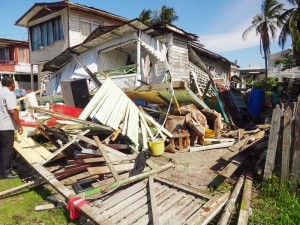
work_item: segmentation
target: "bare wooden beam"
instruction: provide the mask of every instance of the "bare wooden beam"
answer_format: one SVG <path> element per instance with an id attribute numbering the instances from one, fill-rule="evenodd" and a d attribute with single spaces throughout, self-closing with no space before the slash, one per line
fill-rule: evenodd
<path id="1" fill-rule="evenodd" d="M 102 155 L 106 162 L 115 180 L 118 181 L 119 179 L 118 173 L 116 171 L 114 167 L 111 162 L 110 158 L 108 157 L 107 153 L 104 148 L 102 144 L 97 136 L 93 136 L 94 139 L 99 149 L 102 154 Z"/>
<path id="2" fill-rule="evenodd" d="M 238 225 L 247 225 L 248 223 L 249 214 L 251 199 L 252 190 L 252 186 L 253 182 L 252 173 L 248 173 L 246 177 L 244 187 L 242 201 L 239 216 L 238 221 Z"/>
<path id="3" fill-rule="evenodd" d="M 284 120 L 282 144 L 282 152 L 281 171 L 281 179 L 282 181 L 286 180 L 288 175 L 289 175 L 290 157 L 290 151 L 292 138 L 291 137 L 292 133 L 291 129 L 292 117 L 292 112 L 290 108 L 288 107 L 283 113 Z"/>
<path id="4" fill-rule="evenodd" d="M 223 213 L 220 220 L 219 221 L 218 225 L 227 225 L 231 215 L 235 208 L 235 204 L 241 189 L 244 183 L 245 177 L 243 172 L 242 174 L 239 178 L 235 186 L 227 203 Z"/>
<path id="5" fill-rule="evenodd" d="M 156 199 L 155 192 L 154 182 L 153 175 L 150 175 L 148 179 L 149 186 L 150 198 L 151 207 L 152 215 L 153 225 L 158 225 L 160 224 L 159 220 L 159 216 L 157 208 L 157 203 Z"/>

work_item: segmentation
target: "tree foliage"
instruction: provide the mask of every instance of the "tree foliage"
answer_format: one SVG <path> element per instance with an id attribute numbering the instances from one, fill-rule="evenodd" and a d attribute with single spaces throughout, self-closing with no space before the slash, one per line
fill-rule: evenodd
<path id="1" fill-rule="evenodd" d="M 291 8 L 287 10 L 280 16 L 279 21 L 283 24 L 281 32 L 279 36 L 279 44 L 282 48 L 283 49 L 285 45 L 287 39 L 289 36 L 292 40 L 293 54 L 283 58 L 282 62 L 287 64 L 284 64 L 284 67 L 289 68 L 294 63 L 296 68 L 300 66 L 300 0 L 288 0 L 289 4 L 290 2 L 294 7 Z"/>
<path id="2" fill-rule="evenodd" d="M 153 10 L 147 9 L 149 10 L 144 9 L 139 16 L 139 18 L 142 22 L 146 24 L 150 24 L 156 22 L 163 22 L 172 23 L 178 20 L 179 17 L 176 14 L 176 12 L 174 8 L 173 7 L 169 7 L 165 5 L 164 5 L 157 11 L 158 10 Z"/>
<path id="3" fill-rule="evenodd" d="M 265 64 L 265 79 L 267 79 L 268 68 L 267 65 L 267 60 L 270 53 L 270 44 L 272 39 L 275 41 L 277 28 L 279 24 L 279 18 L 283 10 L 283 4 L 280 3 L 276 0 L 264 0 L 261 7 L 261 11 L 260 14 L 255 15 L 253 18 L 251 26 L 247 28 L 244 32 L 242 36 L 244 40 L 245 40 L 249 32 L 250 32 L 255 29 L 256 33 L 256 34 L 260 36 L 260 51 L 263 56 L 264 56 Z"/>

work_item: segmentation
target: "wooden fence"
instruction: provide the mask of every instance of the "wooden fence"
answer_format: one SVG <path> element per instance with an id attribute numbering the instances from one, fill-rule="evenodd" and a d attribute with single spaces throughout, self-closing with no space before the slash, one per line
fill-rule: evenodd
<path id="1" fill-rule="evenodd" d="M 288 105 L 286 104 L 282 104 L 281 109 L 278 104 L 273 111 L 269 138 L 264 173 L 264 180 L 270 177 L 272 173 L 274 168 L 279 170 L 280 175 L 282 181 L 290 178 L 296 186 L 299 179 L 300 171 L 300 96 L 297 102 Z"/>

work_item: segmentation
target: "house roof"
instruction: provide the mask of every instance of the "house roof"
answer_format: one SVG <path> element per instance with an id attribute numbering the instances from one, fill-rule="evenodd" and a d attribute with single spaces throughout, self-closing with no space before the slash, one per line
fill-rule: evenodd
<path id="1" fill-rule="evenodd" d="M 199 54 L 203 55 L 210 58 L 214 60 L 220 60 L 224 62 L 227 62 L 234 65 L 237 65 L 226 58 L 213 52 L 209 50 L 204 48 L 203 45 L 197 42 L 190 42 L 192 41 L 188 42 L 188 45 L 193 48 L 196 53 Z"/>
<path id="2" fill-rule="evenodd" d="M 0 38 L 0 45 L 7 44 L 5 45 L 10 44 L 24 44 L 28 45 L 28 41 L 17 40 L 9 39 Z"/>
<path id="3" fill-rule="evenodd" d="M 57 1 L 59 2 L 46 3 L 48 2 L 36 3 L 24 14 L 15 22 L 15 25 L 21 26 L 28 27 L 28 22 L 38 13 L 43 9 L 47 9 L 50 11 L 57 11 L 62 9 L 68 7 L 72 9 L 78 9 L 78 10 L 90 13 L 97 14 L 97 15 L 109 18 L 119 22 L 126 22 L 129 20 L 126 18 L 122 17 L 115 14 L 110 13 L 106 11 L 102 10 L 96 8 L 83 5 L 77 3 L 73 3 L 68 1 Z"/>
<path id="4" fill-rule="evenodd" d="M 124 35 L 134 32 L 138 30 L 143 30 L 147 29 L 148 34 L 151 34 L 152 30 L 146 25 L 137 19 L 128 22 L 122 25 L 106 30 L 106 27 L 99 27 L 90 34 L 84 42 L 78 45 L 71 47 L 67 49 L 59 55 L 48 62 L 44 66 L 43 71 L 51 71 L 53 72 L 61 68 L 73 58 L 71 54 L 73 52 L 79 54 L 99 45 L 106 42 L 111 40 L 116 39 Z"/>
<path id="5" fill-rule="evenodd" d="M 198 40 L 198 36 L 195 34 L 189 33 L 180 28 L 179 28 L 172 24 L 165 22 L 159 22 L 149 25 L 149 29 L 153 29 L 157 32 L 157 36 L 163 34 L 161 33 L 165 33 L 166 31 L 175 33 L 186 38 L 190 41 L 194 41 Z"/>

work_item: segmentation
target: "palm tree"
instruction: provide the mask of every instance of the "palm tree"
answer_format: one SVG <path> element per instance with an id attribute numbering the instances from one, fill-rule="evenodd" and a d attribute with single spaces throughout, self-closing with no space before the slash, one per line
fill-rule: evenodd
<path id="1" fill-rule="evenodd" d="M 254 16 L 253 19 L 251 26 L 247 28 L 244 32 L 242 36 L 244 40 L 245 40 L 249 32 L 255 29 L 257 35 L 260 35 L 260 53 L 263 54 L 265 63 L 265 85 L 267 82 L 267 75 L 268 73 L 267 60 L 270 53 L 270 45 L 271 37 L 274 41 L 276 37 L 276 33 L 279 20 L 278 19 L 280 16 L 282 12 L 283 8 L 283 4 L 280 3 L 276 0 L 264 0 L 261 7 L 261 13 Z"/>
<path id="2" fill-rule="evenodd" d="M 300 0 L 289 0 L 287 1 L 296 7 L 287 10 L 280 16 L 280 20 L 283 24 L 283 26 L 281 32 L 279 36 L 279 44 L 282 48 L 283 49 L 285 45 L 287 38 L 290 37 L 292 38 L 293 46 L 293 51 L 294 49 L 293 55 L 297 57 L 295 57 L 297 65 L 300 65 Z"/>
<path id="3" fill-rule="evenodd" d="M 154 11 L 154 19 L 152 19 L 156 22 L 164 22 L 173 23 L 173 22 L 178 20 L 178 15 L 177 17 L 176 12 L 173 7 L 168 7 L 165 5 L 163 5 L 159 11 Z"/>
<path id="4" fill-rule="evenodd" d="M 148 24 L 152 23 L 152 14 L 153 14 L 152 10 L 148 9 L 149 10 L 144 9 L 140 14 L 139 16 L 139 20 L 141 20 L 144 24 Z"/>

